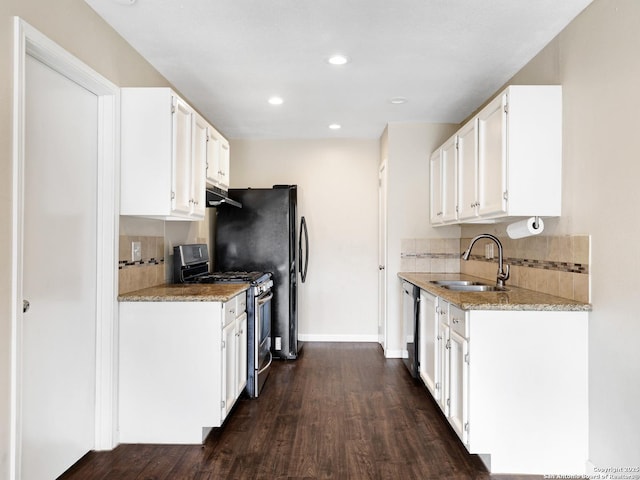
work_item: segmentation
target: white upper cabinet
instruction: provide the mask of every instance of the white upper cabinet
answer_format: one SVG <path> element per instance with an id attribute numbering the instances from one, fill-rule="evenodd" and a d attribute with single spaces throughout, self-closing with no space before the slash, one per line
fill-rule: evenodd
<path id="1" fill-rule="evenodd" d="M 457 137 L 454 136 L 443 145 L 441 159 L 442 165 L 441 169 L 442 179 L 442 218 L 443 222 L 451 222 L 457 220 Z"/>
<path id="2" fill-rule="evenodd" d="M 443 213 L 442 208 L 442 186 L 441 163 L 441 149 L 437 149 L 431 156 L 430 161 L 430 214 L 431 223 L 434 224 L 442 223 L 442 217 Z"/>
<path id="3" fill-rule="evenodd" d="M 193 114 L 192 157 L 192 165 L 193 171 L 191 177 L 191 190 L 193 195 L 192 210 L 193 214 L 198 217 L 204 218 L 206 206 L 206 194 L 205 190 L 206 182 L 206 173 L 208 138 L 208 130 L 209 126 L 205 119 L 196 113 Z"/>
<path id="4" fill-rule="evenodd" d="M 484 216 L 502 215 L 507 213 L 507 153 L 506 149 L 507 137 L 507 94 L 502 94 L 492 101 L 478 116 L 478 175 L 477 182 L 479 215 Z"/>
<path id="5" fill-rule="evenodd" d="M 542 216 L 552 217 L 561 215 L 562 133 L 562 91 L 560 86 L 510 86 L 490 102 L 471 120 L 462 127 L 455 136 L 457 140 L 457 194 L 458 216 L 454 218 L 440 215 L 448 220 L 431 221 L 435 224 L 450 223 L 492 222 L 513 217 Z M 449 140 L 439 150 L 447 148 Z"/>
<path id="6" fill-rule="evenodd" d="M 458 218 L 460 221 L 476 219 L 478 215 L 478 147 L 477 124 L 478 120 L 474 119 L 465 125 L 458 133 Z"/>
<path id="7" fill-rule="evenodd" d="M 121 93 L 121 214 L 172 220 L 199 220 L 204 218 L 205 196 L 205 184 L 206 138 L 202 132 L 203 120 L 191 107 L 169 88 L 122 88 Z"/>
<path id="8" fill-rule="evenodd" d="M 456 137 L 452 136 L 440 149 L 433 153 L 430 161 L 431 179 L 431 223 L 441 223 L 455 221 L 457 217 L 457 177 L 456 179 L 457 164 Z"/>
<path id="9" fill-rule="evenodd" d="M 229 187 L 230 153 L 230 148 L 228 140 L 223 137 L 215 128 L 209 126 L 209 140 L 207 152 L 207 156 L 206 179 L 208 184 L 221 189 L 227 191 Z"/>

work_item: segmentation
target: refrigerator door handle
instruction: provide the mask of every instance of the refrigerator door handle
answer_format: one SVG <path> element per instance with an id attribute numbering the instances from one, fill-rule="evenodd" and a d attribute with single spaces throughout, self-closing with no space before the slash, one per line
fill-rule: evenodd
<path id="1" fill-rule="evenodd" d="M 300 227 L 301 233 L 299 240 L 299 257 L 301 264 L 300 266 L 301 282 L 304 283 L 306 279 L 308 266 L 309 256 L 309 243 L 308 234 L 305 216 L 301 216 L 301 223 Z M 304 258 L 303 255 L 303 249 L 302 245 L 303 239 L 303 235 L 304 237 L 305 246 L 304 251 Z"/>

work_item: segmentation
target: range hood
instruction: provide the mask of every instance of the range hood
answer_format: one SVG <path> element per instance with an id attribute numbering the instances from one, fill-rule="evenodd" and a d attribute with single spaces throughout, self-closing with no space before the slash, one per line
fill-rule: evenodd
<path id="1" fill-rule="evenodd" d="M 211 186 L 207 186 L 206 191 L 206 207 L 218 207 L 225 204 L 233 206 L 238 208 L 242 208 L 242 204 L 228 197 L 227 192 L 219 188 Z"/>

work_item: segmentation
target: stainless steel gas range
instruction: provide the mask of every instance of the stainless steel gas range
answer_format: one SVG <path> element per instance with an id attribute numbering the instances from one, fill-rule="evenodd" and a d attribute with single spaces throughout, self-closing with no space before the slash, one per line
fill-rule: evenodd
<path id="1" fill-rule="evenodd" d="M 209 256 L 207 244 L 189 244 L 174 247 L 174 282 L 179 283 L 249 283 L 250 287 L 247 292 L 248 336 L 247 380 L 246 393 L 253 398 L 257 398 L 268 376 L 272 360 L 271 347 L 271 336 L 273 285 L 272 274 L 268 272 L 209 272 Z"/>

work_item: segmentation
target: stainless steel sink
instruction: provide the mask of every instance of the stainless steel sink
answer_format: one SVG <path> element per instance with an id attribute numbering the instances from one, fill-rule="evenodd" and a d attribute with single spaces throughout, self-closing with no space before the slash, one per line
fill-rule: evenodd
<path id="1" fill-rule="evenodd" d="M 455 284 L 443 285 L 443 288 L 454 291 L 469 292 L 488 292 L 503 291 L 507 291 L 507 289 L 503 287 L 499 287 L 494 285 L 490 285 L 475 283 L 477 284 Z"/>
<path id="2" fill-rule="evenodd" d="M 432 280 L 434 281 L 430 281 L 430 283 L 440 286 L 461 286 L 480 285 L 480 283 L 479 282 L 460 280 Z"/>

